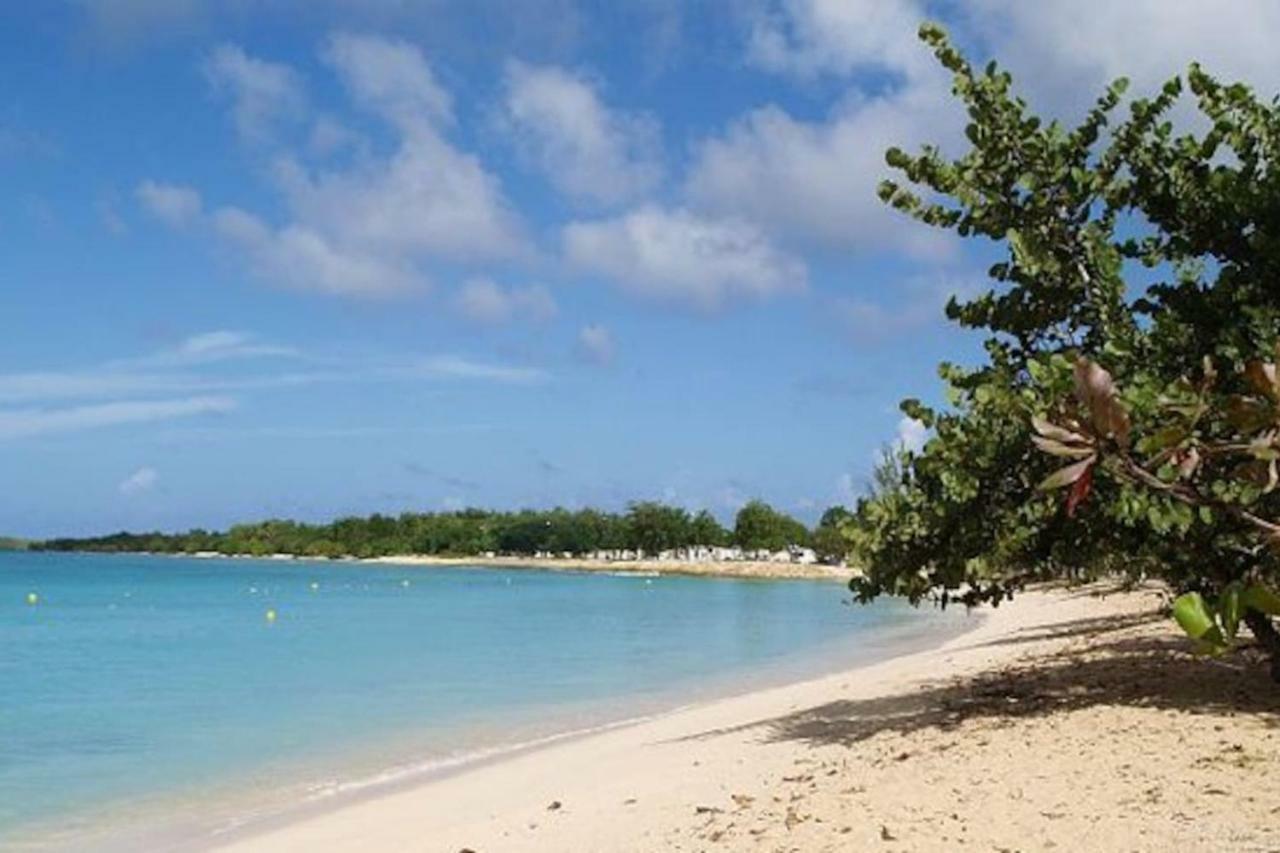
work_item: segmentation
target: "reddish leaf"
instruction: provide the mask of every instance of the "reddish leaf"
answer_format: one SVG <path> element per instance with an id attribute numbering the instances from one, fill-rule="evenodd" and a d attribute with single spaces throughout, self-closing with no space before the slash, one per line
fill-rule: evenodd
<path id="1" fill-rule="evenodd" d="M 1069 491 L 1066 503 L 1066 510 L 1068 517 L 1074 517 L 1077 507 L 1086 500 L 1091 490 L 1093 475 L 1093 466 L 1087 468 L 1082 476 L 1073 483 Z"/>
<path id="2" fill-rule="evenodd" d="M 1055 471 L 1043 480 L 1038 487 L 1041 490 L 1047 491 L 1073 484 L 1087 473 L 1096 461 L 1096 457 L 1092 455 L 1087 458 Z"/>
<path id="3" fill-rule="evenodd" d="M 1276 364 L 1252 361 L 1246 364 L 1245 377 L 1248 382 L 1257 392 L 1262 394 L 1274 401 L 1280 399 L 1280 390 L 1278 390 Z"/>

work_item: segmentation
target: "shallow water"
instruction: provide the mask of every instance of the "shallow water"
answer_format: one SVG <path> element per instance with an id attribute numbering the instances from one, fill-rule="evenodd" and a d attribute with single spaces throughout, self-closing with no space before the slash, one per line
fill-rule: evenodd
<path id="1" fill-rule="evenodd" d="M 839 583 L 629 577 L 526 570 L 426 569 L 380 565 L 100 555 L 0 553 L 0 842 L 62 844 L 103 820 L 184 823 L 208 831 L 284 803 L 361 786 L 361 780 L 422 771 L 547 736 L 667 709 L 677 704 L 870 660 L 957 628 L 958 618 L 888 603 L 850 607 Z"/>

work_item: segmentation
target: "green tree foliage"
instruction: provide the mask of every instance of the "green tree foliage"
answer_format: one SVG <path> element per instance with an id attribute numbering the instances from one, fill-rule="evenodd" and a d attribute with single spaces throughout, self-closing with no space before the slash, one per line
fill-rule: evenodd
<path id="1" fill-rule="evenodd" d="M 712 547 L 721 547 L 729 545 L 732 539 L 731 535 L 710 512 L 704 509 L 698 512 L 690 522 L 690 540 L 698 545 Z"/>
<path id="2" fill-rule="evenodd" d="M 828 562 L 836 562 L 845 559 L 847 548 L 843 527 L 853 519 L 853 515 L 845 506 L 834 506 L 826 509 L 812 535 L 812 545 L 819 558 Z"/>
<path id="3" fill-rule="evenodd" d="M 932 437 L 919 454 L 903 454 L 896 480 L 859 503 L 854 521 L 843 528 L 862 573 L 851 585 L 862 601 L 884 594 L 997 603 L 1034 578 L 1091 576 L 1116 571 L 1165 579 L 1178 592 L 1195 592 L 1220 633 L 1242 620 L 1280 656 L 1265 593 L 1280 573 L 1274 547 L 1280 499 L 1275 487 L 1280 386 L 1266 387 L 1276 369 L 1267 359 L 1280 335 L 1280 107 L 1239 84 L 1223 85 L 1196 67 L 1120 112 L 1125 80 L 1111 85 L 1077 127 L 1042 121 L 1012 91 L 1011 77 L 995 65 L 974 69 L 936 26 L 926 25 L 920 35 L 953 76 L 953 92 L 968 110 L 968 151 L 953 161 L 931 146 L 913 156 L 893 148 L 885 158 L 914 188 L 890 181 L 880 188 L 885 202 L 930 225 L 993 241 L 1004 251 L 990 270 L 991 290 L 966 302 L 951 300 L 946 314 L 963 327 L 985 331 L 986 361 L 973 368 L 942 364 L 948 406 L 936 409 L 908 399 L 901 408 L 931 429 Z M 1195 132 L 1177 133 L 1168 115 L 1187 87 L 1203 118 Z M 1204 628 L 1181 598 L 1188 623 Z"/>
<path id="4" fill-rule="evenodd" d="M 182 534 L 119 533 L 97 538 L 49 540 L 32 546 L 44 550 L 181 553 L 213 552 L 231 555 L 289 554 L 312 557 L 373 557 L 412 554 L 451 556 L 475 556 L 491 552 L 511 555 L 556 554 L 584 555 L 599 551 L 630 550 L 652 556 L 670 549 L 729 545 L 734 537 L 705 509 L 692 516 L 683 508 L 652 502 L 635 502 L 623 513 L 609 513 L 594 509 L 571 510 L 563 509 L 498 512 L 476 509 L 442 513 L 407 513 L 397 516 L 344 517 L 327 524 L 306 524 L 283 519 L 235 525 L 223 533 L 195 529 Z M 808 538 L 808 531 L 797 521 L 770 511 L 770 524 L 785 532 L 770 542 L 799 543 Z"/>
<path id="5" fill-rule="evenodd" d="M 779 551 L 792 546 L 803 546 L 809 543 L 809 531 L 797 520 L 776 510 L 768 504 L 758 500 L 753 500 L 744 505 L 737 514 L 735 522 L 734 541 L 744 549 L 752 551 L 758 550 Z"/>

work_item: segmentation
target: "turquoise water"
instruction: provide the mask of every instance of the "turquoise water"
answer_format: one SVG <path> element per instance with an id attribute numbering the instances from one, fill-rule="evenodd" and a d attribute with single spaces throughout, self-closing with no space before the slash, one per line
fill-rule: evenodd
<path id="1" fill-rule="evenodd" d="M 524 570 L 431 569 L 326 563 L 80 555 L 0 553 L 0 841 L 77 831 L 100 821 L 188 821 L 231 820 L 239 811 L 267 812 L 271 804 L 341 788 L 391 768 L 428 769 L 480 751 L 656 711 L 751 684 L 833 668 L 921 638 L 956 620 L 897 606 L 847 607 L 840 584 L 606 576 Z"/>

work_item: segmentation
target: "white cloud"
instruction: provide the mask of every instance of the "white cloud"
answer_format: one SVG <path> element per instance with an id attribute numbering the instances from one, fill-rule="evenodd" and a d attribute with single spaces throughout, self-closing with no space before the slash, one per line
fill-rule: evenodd
<path id="1" fill-rule="evenodd" d="M 410 377 L 417 377 L 439 379 L 476 379 L 511 384 L 527 384 L 539 382 L 549 377 L 541 369 L 478 362 L 456 356 L 437 356 L 420 361 L 405 368 L 392 368 L 392 373 Z"/>
<path id="2" fill-rule="evenodd" d="M 168 394 L 211 395 L 245 391 L 294 388 L 323 384 L 408 383 L 457 379 L 526 385 L 549 378 L 545 371 L 516 365 L 478 362 L 456 355 L 377 357 L 358 359 L 309 354 L 294 349 L 265 342 L 242 332 L 216 331 L 191 336 L 174 347 L 135 357 L 118 359 L 79 369 L 0 373 L 0 405 L 65 400 L 94 400 Z M 268 364 L 283 359 L 303 366 L 291 370 L 267 369 Z M 228 372 L 224 365 L 235 361 L 235 370 Z"/>
<path id="3" fill-rule="evenodd" d="M 504 196 L 499 180 L 486 170 L 478 158 L 454 147 L 429 127 L 424 126 L 401 137 L 398 149 L 388 158 L 362 161 L 350 169 L 310 173 L 295 161 L 282 161 L 277 175 L 299 226 L 325 236 L 325 240 L 385 255 L 392 252 L 400 257 L 435 256 L 466 260 L 514 257 L 525 249 L 520 222 Z"/>
<path id="4" fill-rule="evenodd" d="M 741 220 L 709 218 L 681 209 L 669 210 L 648 205 L 618 218 L 570 223 L 563 231 L 564 254 L 570 263 L 583 271 L 604 275 L 635 294 L 706 310 L 716 309 L 735 297 L 762 298 L 782 293 L 805 289 L 808 275 L 804 263 L 776 249 L 760 229 Z"/>
<path id="5" fill-rule="evenodd" d="M 295 356 L 297 351 L 292 348 L 259 343 L 248 333 L 224 330 L 220 330 L 192 335 L 183 340 L 172 354 L 181 360 L 190 361 L 209 361 L 251 357 L 276 356 Z"/>
<path id="6" fill-rule="evenodd" d="M 120 401 L 56 409 L 38 408 L 0 410 L 0 439 L 9 439 L 83 430 L 125 424 L 136 424 L 209 414 L 227 413 L 236 407 L 236 401 L 227 397 L 200 396 L 179 399 L 150 401 Z"/>
<path id="7" fill-rule="evenodd" d="M 134 495 L 151 490 L 155 487 L 159 480 L 158 472 L 154 468 L 148 467 L 142 467 L 135 471 L 121 482 L 118 487 L 118 491 L 124 495 Z"/>
<path id="8" fill-rule="evenodd" d="M 283 151 L 274 156 L 272 173 L 289 215 L 278 225 L 236 205 L 221 208 L 207 218 L 214 230 L 244 253 L 254 274 L 272 284 L 345 296 L 383 296 L 422 288 L 429 278 L 422 267 L 432 261 L 470 261 L 526 257 L 529 251 L 521 222 L 505 198 L 500 182 L 474 155 L 451 145 L 442 132 L 453 123 L 452 98 L 436 79 L 421 52 L 407 42 L 346 34 L 331 37 L 322 55 L 341 80 L 353 104 L 387 121 L 395 132 L 391 153 L 375 155 L 359 136 L 328 115 L 315 116 L 310 135 L 298 151 Z M 299 88 L 287 67 L 246 57 L 238 48 L 225 47 L 215 53 L 210 72 L 234 88 L 237 122 L 256 129 L 293 103 L 293 115 L 303 109 Z M 196 191 L 148 183 L 139 189 L 139 198 L 159 216 L 172 224 L 184 224 L 202 217 Z M 302 158 L 303 151 L 323 157 L 348 146 L 355 152 L 342 167 L 308 166 Z"/>
<path id="9" fill-rule="evenodd" d="M 807 76 L 823 73 L 848 75 L 861 71 L 878 71 L 886 67 L 902 73 L 916 72 L 931 61 L 927 55 L 913 49 L 916 29 L 928 16 L 922 4 L 908 0 L 778 0 L 753 9 L 748 46 L 748 57 L 754 64 L 769 70 Z"/>
<path id="10" fill-rule="evenodd" d="M 1133 79 L 1136 94 L 1150 93 L 1162 80 L 1184 71 L 1192 60 L 1200 61 L 1211 72 L 1229 80 L 1242 80 L 1260 88 L 1266 97 L 1280 89 L 1280 68 L 1273 37 L 1280 28 L 1280 6 L 1270 0 L 1235 0 L 1227 5 L 1186 0 L 1131 0 L 1121 3 L 1086 0 L 1070 3 L 1026 3 L 1019 0 L 980 0 L 964 7 L 968 24 L 995 58 L 1014 72 L 1018 87 L 1035 95 L 1033 105 L 1073 115 L 1093 101 L 1107 81 L 1123 75 Z"/>
<path id="11" fill-rule="evenodd" d="M 201 217 L 203 205 L 200 193 L 189 187 L 146 180 L 139 184 L 135 194 L 140 204 L 152 215 L 173 227 L 185 227 Z"/>
<path id="12" fill-rule="evenodd" d="M 215 49 L 205 62 L 203 68 L 206 77 L 215 90 L 228 96 L 233 104 L 233 114 L 238 132 L 247 140 L 259 142 L 270 140 L 280 122 L 298 119 L 305 111 L 306 100 L 302 83 L 297 73 L 287 65 L 267 61 L 249 56 L 238 46 L 224 44 Z"/>
<path id="13" fill-rule="evenodd" d="M 909 0 L 776 0 L 755 6 L 749 16 L 748 59 L 761 68 L 806 79 L 826 74 L 845 83 L 845 94 L 820 119 L 800 118 L 776 104 L 763 105 L 741 116 L 722 131 L 696 142 L 685 185 L 687 195 L 698 209 L 743 216 L 791 240 L 810 246 L 861 252 L 903 251 L 927 260 L 948 254 L 955 246 L 949 237 L 888 208 L 877 198 L 877 185 L 890 174 L 883 155 L 891 145 L 911 149 L 927 142 L 944 146 L 959 138 L 964 116 L 950 95 L 948 78 L 916 36 L 920 22 L 927 18 L 923 4 Z"/>
<path id="14" fill-rule="evenodd" d="M 821 119 L 800 118 L 775 104 L 756 108 L 697 144 L 684 188 L 697 209 L 743 216 L 780 235 L 812 245 L 856 251 L 898 250 L 933 259 L 953 250 L 955 244 L 944 235 L 885 207 L 875 196 L 876 183 L 891 172 L 883 163 L 883 151 L 894 144 L 909 150 L 930 142 L 958 151 L 964 118 L 949 90 L 947 74 L 915 36 L 919 23 L 928 17 L 927 4 L 913 0 L 773 0 L 750 7 L 747 60 L 766 70 L 807 79 L 823 76 L 846 83 L 846 95 Z M 1133 2 L 1027 3 L 1020 0 L 982 0 L 953 7 L 948 20 L 977 59 L 988 53 L 1013 70 L 1018 89 L 1031 95 L 1033 109 L 1075 120 L 1111 78 L 1129 76 L 1139 93 L 1146 93 L 1196 59 L 1226 79 L 1242 79 L 1269 93 L 1280 89 L 1280 71 L 1271 34 L 1280 29 L 1280 7 L 1269 0 L 1244 0 L 1231 4 L 1229 15 L 1212 4 L 1180 0 L 1137 0 Z"/>
<path id="15" fill-rule="evenodd" d="M 979 277 L 958 277 L 942 275 L 912 276 L 897 285 L 893 292 L 875 300 L 863 295 L 839 295 L 826 300 L 824 307 L 825 316 L 836 323 L 853 343 L 871 343 L 919 329 L 932 323 L 941 323 L 945 318 L 945 305 L 952 296 L 962 299 L 971 298 L 984 288 Z"/>
<path id="16" fill-rule="evenodd" d="M 489 279 L 476 277 L 465 282 L 455 298 L 455 305 L 462 314 L 474 322 L 487 325 L 500 325 L 516 320 L 538 323 L 546 322 L 554 318 L 558 312 L 556 303 L 549 290 L 544 285 L 514 286 L 506 288 Z"/>
<path id="17" fill-rule="evenodd" d="M 762 107 L 735 121 L 725 132 L 697 143 L 686 183 L 686 193 L 702 209 L 745 216 L 804 244 L 864 251 L 904 250 L 916 256 L 935 257 L 945 254 L 950 244 L 945 236 L 884 205 L 876 195 L 879 182 L 890 175 L 883 153 L 893 145 L 910 149 L 924 142 L 945 143 L 956 136 L 961 114 L 947 99 L 945 85 L 915 82 L 877 97 L 850 96 L 837 105 L 823 121 L 798 120 L 777 106 Z"/>
<path id="18" fill-rule="evenodd" d="M 600 324 L 590 324 L 582 328 L 578 335 L 575 348 L 575 352 L 580 361 L 603 366 L 612 362 L 616 354 L 616 344 L 612 334 L 606 327 Z"/>
<path id="19" fill-rule="evenodd" d="M 897 424 L 894 445 L 896 449 L 918 452 L 923 449 L 928 437 L 928 431 L 923 423 L 908 416 L 903 416 Z"/>
<path id="20" fill-rule="evenodd" d="M 423 123 L 449 123 L 453 121 L 452 96 L 437 81 L 433 72 L 418 48 L 405 41 L 345 33 L 332 36 L 323 56 L 335 69 L 357 103 L 375 111 L 406 128 L 418 128 Z"/>
<path id="21" fill-rule="evenodd" d="M 245 252 L 255 273 L 266 282 L 302 290 L 314 290 L 333 295 L 356 296 L 386 296 L 418 287 L 425 281 L 408 263 L 393 256 L 383 257 L 366 250 L 337 245 L 317 231 L 295 224 L 273 229 L 251 214 L 237 208 L 229 207 L 218 210 L 213 217 L 215 230 Z"/>
<path id="22" fill-rule="evenodd" d="M 504 118 L 523 153 L 537 163 L 558 190 L 576 200 L 608 204 L 624 201 L 652 189 L 661 178 L 658 126 L 651 117 L 610 111 L 590 82 L 562 68 L 513 62 L 507 65 Z"/>

